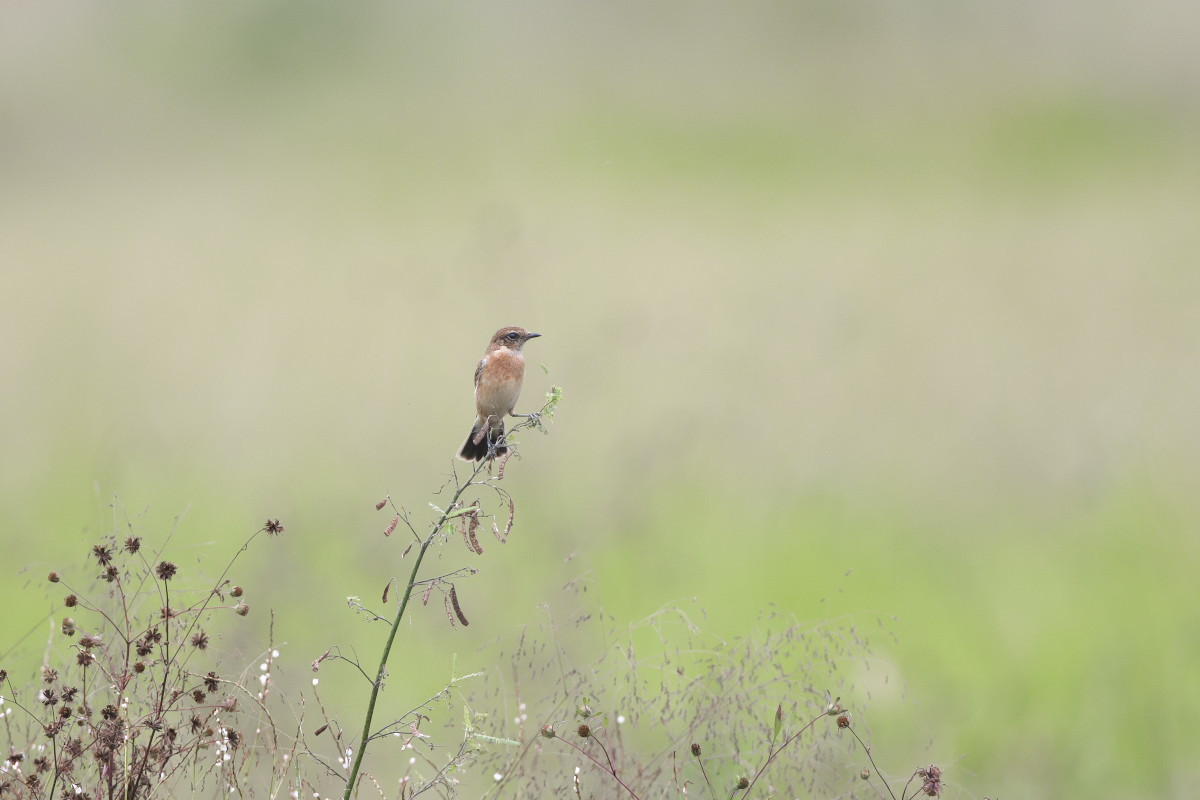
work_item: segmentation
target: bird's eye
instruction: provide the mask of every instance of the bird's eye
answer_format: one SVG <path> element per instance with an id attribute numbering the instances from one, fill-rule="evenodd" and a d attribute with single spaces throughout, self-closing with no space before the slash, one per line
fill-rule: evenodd
<path id="1" fill-rule="evenodd" d="M 519 334 L 514 331 L 507 334 L 506 338 L 512 341 L 516 341 L 519 337 Z"/>

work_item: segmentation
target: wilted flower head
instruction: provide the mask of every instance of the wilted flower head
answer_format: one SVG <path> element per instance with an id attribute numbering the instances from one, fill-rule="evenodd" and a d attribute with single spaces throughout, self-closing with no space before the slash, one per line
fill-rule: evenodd
<path id="1" fill-rule="evenodd" d="M 916 775 L 924 780 L 921 790 L 925 795 L 933 797 L 940 795 L 941 785 L 940 780 L 942 772 L 940 768 L 935 765 L 929 765 L 928 767 L 917 770 Z"/>

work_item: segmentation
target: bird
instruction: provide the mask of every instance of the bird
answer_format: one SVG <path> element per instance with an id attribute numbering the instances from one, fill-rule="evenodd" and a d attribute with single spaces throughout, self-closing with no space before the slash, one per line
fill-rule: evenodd
<path id="1" fill-rule="evenodd" d="M 488 457 L 501 456 L 508 452 L 508 447 L 502 443 L 505 428 L 503 420 L 506 415 L 527 416 L 514 414 L 513 410 L 522 388 L 525 363 L 522 349 L 526 342 L 541 335 L 516 326 L 508 326 L 500 329 L 493 335 L 485 352 L 474 373 L 476 416 L 470 434 L 457 455 L 459 459 L 471 462 L 478 462 Z"/>

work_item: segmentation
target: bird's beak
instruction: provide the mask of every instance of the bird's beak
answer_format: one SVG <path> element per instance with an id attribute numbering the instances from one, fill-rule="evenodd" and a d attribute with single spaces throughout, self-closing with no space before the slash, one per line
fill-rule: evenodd
<path id="1" fill-rule="evenodd" d="M 525 335 L 526 340 L 539 337 L 542 335 L 539 333 L 527 332 Z"/>

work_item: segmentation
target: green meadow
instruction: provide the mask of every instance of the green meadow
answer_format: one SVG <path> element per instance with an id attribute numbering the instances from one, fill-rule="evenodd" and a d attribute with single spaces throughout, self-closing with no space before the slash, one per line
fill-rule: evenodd
<path id="1" fill-rule="evenodd" d="M 225 624 L 212 645 L 232 671 L 255 666 L 273 628 L 281 693 L 308 690 L 312 661 L 333 644 L 373 663 L 383 634 L 346 606 L 348 595 L 376 602 L 389 578 L 407 575 L 402 532 L 385 538 L 385 495 L 426 521 L 471 422 L 470 376 L 491 332 L 510 323 L 536 330 L 520 410 L 533 410 L 553 384 L 566 391 L 547 438 L 527 432 L 503 482 L 517 502 L 513 535 L 476 557 L 453 541 L 433 551 L 434 569 L 480 568 L 458 588 L 470 626 L 451 628 L 439 604 L 419 609 L 403 626 L 384 703 L 404 711 L 464 670 L 508 669 L 488 655 L 553 607 L 564 583 L 586 584 L 582 600 L 624 627 L 673 604 L 701 610 L 707 633 L 730 640 L 753 629 L 767 607 L 807 622 L 850 621 L 870 644 L 840 666 L 860 695 L 846 698 L 887 772 L 941 764 L 950 798 L 1194 797 L 1200 776 L 1200 608 L 1197 598 L 1200 455 L 1200 64 L 1191 9 L 1161 2 L 1128 11 L 1069 2 L 887 8 L 861 3 L 404 4 L 218 3 L 185 6 L 15 3 L 0 16 L 0 667 L 30 685 L 64 611 L 48 570 L 91 580 L 87 554 L 102 535 L 134 529 L 204 586 L 269 516 L 287 525 L 282 537 L 256 540 L 234 566 L 252 613 Z M 322 697 L 349 731 L 360 726 L 364 682 L 344 663 L 321 669 Z M 765 718 L 782 698 L 762 697 Z"/>

